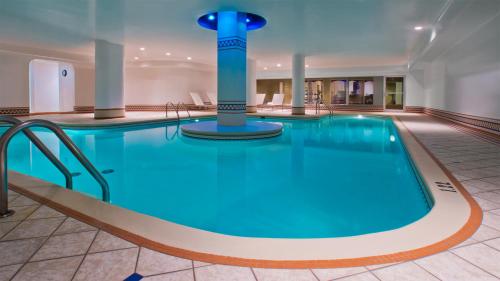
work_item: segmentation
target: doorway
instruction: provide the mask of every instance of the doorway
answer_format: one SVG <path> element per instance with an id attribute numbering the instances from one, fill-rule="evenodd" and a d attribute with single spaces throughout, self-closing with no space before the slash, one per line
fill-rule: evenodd
<path id="1" fill-rule="evenodd" d="M 404 88 L 404 77 L 386 77 L 385 96 L 385 108 L 388 109 L 403 110 Z"/>
<path id="2" fill-rule="evenodd" d="M 30 98 L 29 103 L 30 113 L 45 113 L 72 112 L 75 104 L 75 80 L 74 69 L 72 65 L 67 63 L 47 60 L 35 59 L 30 62 L 29 67 L 29 94 Z"/>

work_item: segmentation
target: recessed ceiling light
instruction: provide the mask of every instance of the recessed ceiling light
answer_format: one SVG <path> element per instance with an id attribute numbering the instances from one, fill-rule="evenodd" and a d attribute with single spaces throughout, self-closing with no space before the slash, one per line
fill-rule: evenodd
<path id="1" fill-rule="evenodd" d="M 279 63 L 275 65 L 278 67 L 280 67 L 283 66 Z"/>
<path id="2" fill-rule="evenodd" d="M 246 18 L 246 22 L 249 23 L 250 21 L 250 19 L 248 18 Z"/>
<path id="3" fill-rule="evenodd" d="M 212 14 L 208 16 L 208 20 L 213 21 L 215 18 L 216 17 Z"/>
<path id="4" fill-rule="evenodd" d="M 140 58 L 136 56 L 135 58 L 134 56 L 134 60 L 138 60 Z"/>
<path id="5" fill-rule="evenodd" d="M 414 30 L 419 31 L 423 29 L 423 27 L 421 26 L 416 26 L 415 25 Z"/>
<path id="6" fill-rule="evenodd" d="M 306 64 L 305 67 L 308 68 L 309 68 L 309 65 Z"/>
<path id="7" fill-rule="evenodd" d="M 266 67 L 262 68 L 265 70 L 268 70 L 268 68 Z"/>
<path id="8" fill-rule="evenodd" d="M 165 54 L 166 56 L 170 56 L 172 54 L 170 52 L 166 52 Z"/>
<path id="9" fill-rule="evenodd" d="M 187 57 L 187 60 L 192 60 L 192 57 Z"/>
<path id="10" fill-rule="evenodd" d="M 145 51 L 145 47 L 140 47 L 140 51 Z"/>

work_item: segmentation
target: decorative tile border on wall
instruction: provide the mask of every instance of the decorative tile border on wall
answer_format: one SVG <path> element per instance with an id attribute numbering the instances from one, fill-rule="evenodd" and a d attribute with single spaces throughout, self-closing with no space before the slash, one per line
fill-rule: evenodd
<path id="1" fill-rule="evenodd" d="M 425 108 L 424 111 L 425 114 L 442 118 L 455 122 L 482 129 L 500 135 L 500 119 L 487 118 L 458 113 L 442 110 L 429 108 Z"/>
<path id="2" fill-rule="evenodd" d="M 0 115 L 15 115 L 13 116 L 20 115 L 29 115 L 29 107 L 0 107 Z"/>
<path id="3" fill-rule="evenodd" d="M 424 113 L 424 110 L 425 108 L 421 106 L 405 106 L 404 111 L 404 112 L 413 113 Z"/>
<path id="4" fill-rule="evenodd" d="M 74 109 L 75 113 L 90 113 L 94 112 L 94 106 L 74 106 Z"/>

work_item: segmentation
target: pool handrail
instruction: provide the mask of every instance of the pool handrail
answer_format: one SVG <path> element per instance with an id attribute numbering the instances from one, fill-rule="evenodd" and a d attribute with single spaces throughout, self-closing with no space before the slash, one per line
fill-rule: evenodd
<path id="1" fill-rule="evenodd" d="M 71 173 L 61 161 L 52 153 L 34 133 L 29 129 L 24 129 L 23 132 L 30 141 L 39 149 L 58 170 L 63 174 L 65 178 L 66 188 L 71 190 L 73 187 L 73 178 Z M 17 125 L 23 122 L 17 118 L 10 116 L 4 115 L 0 115 L 0 123 L 7 123 L 13 126 Z"/>
<path id="2" fill-rule="evenodd" d="M 177 117 L 177 121 L 180 122 L 180 118 L 179 111 L 181 107 L 182 106 L 183 106 L 185 111 L 186 111 L 189 118 L 191 118 L 191 116 L 189 110 L 189 109 L 186 104 L 180 102 L 176 105 L 172 102 L 167 102 L 165 105 L 165 118 L 168 118 L 168 108 L 170 104 L 176 113 Z"/>
<path id="3" fill-rule="evenodd" d="M 40 119 L 33 119 L 31 120 L 25 121 L 12 127 L 6 131 L 0 139 L 0 217 L 4 217 L 12 215 L 13 211 L 8 209 L 8 179 L 7 156 L 7 151 L 8 145 L 13 136 L 20 131 L 35 126 L 47 128 L 53 132 L 99 184 L 102 190 L 102 200 L 106 202 L 110 202 L 109 185 L 105 179 L 86 157 L 82 152 L 59 126 L 52 122 Z"/>

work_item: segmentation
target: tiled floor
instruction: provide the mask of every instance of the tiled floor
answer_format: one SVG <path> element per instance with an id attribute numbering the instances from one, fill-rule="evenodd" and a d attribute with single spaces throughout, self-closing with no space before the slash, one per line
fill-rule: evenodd
<path id="1" fill-rule="evenodd" d="M 10 190 L 9 197 L 10 206 L 17 211 L 15 216 L 0 220 L 0 281 L 5 280 L 123 280 L 135 272 L 146 277 L 141 280 L 216 281 L 256 280 L 261 281 L 287 280 L 296 281 L 356 280 L 360 281 L 443 280 L 463 281 L 482 280 L 500 280 L 500 146 L 477 138 L 455 129 L 428 117 L 418 116 L 401 116 L 404 123 L 453 173 L 474 196 L 485 212 L 483 224 L 471 238 L 450 250 L 431 256 L 403 263 L 350 268 L 324 269 L 266 269 L 207 264 L 166 255 L 138 246 L 62 214 Z"/>

